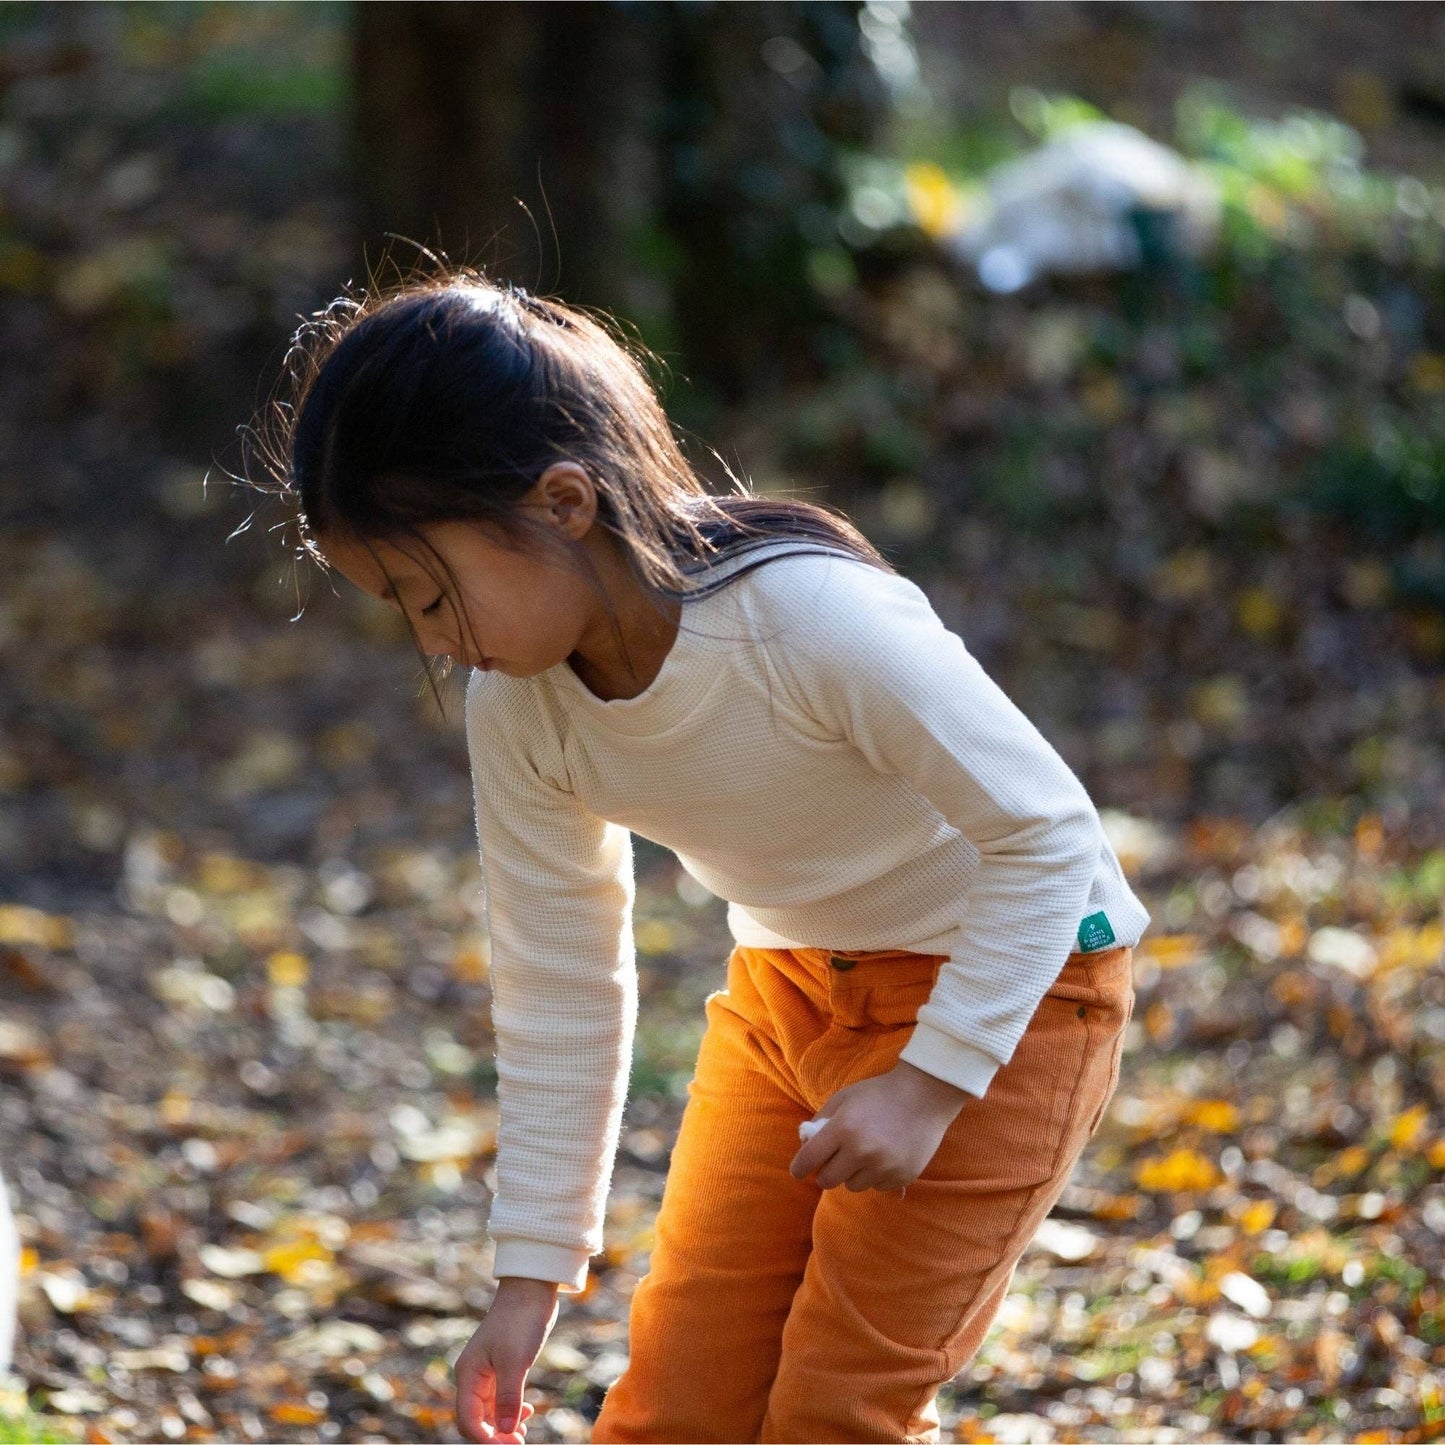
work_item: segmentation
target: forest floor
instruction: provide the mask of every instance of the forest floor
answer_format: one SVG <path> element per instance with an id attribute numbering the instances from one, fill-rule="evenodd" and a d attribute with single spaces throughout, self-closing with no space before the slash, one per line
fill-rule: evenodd
<path id="1" fill-rule="evenodd" d="M 63 821 L 93 853 L 119 848 L 119 889 L 66 906 L 0 905 L 0 1138 L 26 1244 L 19 1370 L 44 1414 L 74 1420 L 88 1439 L 453 1439 L 448 1365 L 490 1296 L 484 1224 L 497 1116 L 491 1095 L 487 962 L 460 740 L 404 689 L 403 647 L 335 633 L 308 620 L 298 626 L 226 623 L 187 650 L 179 636 L 126 656 L 85 645 L 30 695 L 62 701 L 84 686 L 86 722 L 124 751 L 108 774 L 69 778 Z M 1012 1296 L 980 1356 L 943 1397 L 944 1424 L 957 1440 L 1430 1439 L 1439 1434 L 1445 1240 L 1440 896 L 1445 860 L 1365 815 L 1349 827 L 1281 814 L 1260 828 L 1214 818 L 1176 829 L 1115 811 L 1109 826 L 1157 921 L 1137 960 L 1138 1002 L 1118 1095 L 1060 1204 L 1023 1259 Z M 718 904 L 688 893 L 668 855 L 643 849 L 637 924 L 644 996 L 628 1122 L 608 1213 L 608 1245 L 585 1294 L 569 1301 L 531 1382 L 535 1439 L 578 1439 L 626 1357 L 626 1302 L 641 1273 L 707 993 L 720 985 L 728 945 Z M 259 823 L 290 808 L 332 846 L 318 867 L 258 862 L 275 844 Z M 129 828 L 116 788 L 174 788 L 173 826 Z M 154 751 L 139 736 L 161 699 L 189 736 Z M 30 635 L 26 672 L 47 653 Z"/>
<path id="2" fill-rule="evenodd" d="M 302 619 L 268 519 L 225 546 L 249 506 L 199 479 L 225 414 L 344 249 L 333 130 L 224 117 L 204 133 L 166 111 L 78 121 L 86 73 L 42 72 L 6 92 L 7 118 L 55 141 L 53 153 L 3 147 L 9 221 L 0 260 L 5 509 L 0 534 L 0 1152 L 25 1244 L 17 1386 L 0 1399 L 0 1440 L 454 1440 L 449 1365 L 491 1297 L 485 1225 L 495 1133 L 487 960 L 459 696 L 439 715 L 391 615 L 316 581 Z M 722 449 L 767 485 L 828 480 L 1085 779 L 1155 924 L 1136 958 L 1137 999 L 1118 1094 L 979 1356 L 941 1398 L 945 1437 L 963 1441 L 1428 1440 L 1445 1435 L 1445 980 L 1441 971 L 1445 849 L 1439 532 L 1376 533 L 1259 490 L 1369 385 L 1439 392 L 1445 366 L 1424 328 L 1408 354 L 1345 329 L 1348 278 L 1313 332 L 1249 295 L 1208 314 L 1118 321 L 1115 295 L 1096 285 L 985 299 L 935 256 L 900 261 L 848 303 L 868 364 L 807 396 L 728 419 Z M 531 1380 L 532 1440 L 578 1440 L 627 1358 L 627 1300 L 640 1275 L 709 992 L 721 986 L 728 942 L 719 903 L 688 891 L 671 856 L 644 844 L 638 854 L 642 1021 L 604 1254 L 560 1320 Z M 850 461 L 881 439 L 901 460 L 884 481 L 849 478 Z M 1325 330 L 1330 366 L 1297 339 Z M 43 244 L 62 258 L 51 270 L 25 269 Z"/>

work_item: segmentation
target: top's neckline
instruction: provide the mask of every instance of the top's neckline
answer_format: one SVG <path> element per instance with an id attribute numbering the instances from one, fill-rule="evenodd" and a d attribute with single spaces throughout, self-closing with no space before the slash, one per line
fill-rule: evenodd
<path id="1" fill-rule="evenodd" d="M 538 675 L 574 698 L 578 710 L 608 729 L 634 734 L 661 732 L 680 722 L 712 688 L 720 675 L 719 667 L 706 665 L 708 656 L 720 658 L 750 639 L 741 631 L 747 624 L 740 609 L 720 605 L 734 587 L 683 597 L 677 632 L 655 676 L 640 693 L 628 698 L 603 699 L 591 691 L 566 660 Z M 769 538 L 744 548 L 699 574 L 711 582 L 754 559 L 759 551 L 812 552 L 826 550 L 805 540 Z M 713 634 L 706 623 L 726 619 L 730 625 Z"/>

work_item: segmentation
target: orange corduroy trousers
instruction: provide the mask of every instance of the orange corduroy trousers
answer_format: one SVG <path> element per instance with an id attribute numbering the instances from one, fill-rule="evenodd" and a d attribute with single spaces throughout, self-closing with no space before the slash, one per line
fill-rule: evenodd
<path id="1" fill-rule="evenodd" d="M 1116 1087 L 1124 1031 L 1133 1003 L 1130 948 L 1070 955 L 1007 1064 L 997 1072 L 983 1098 L 969 1096 L 929 1165 L 903 1194 L 829 1188 L 792 1178 L 787 1167 L 800 1146 L 798 1129 L 838 1088 L 893 1068 L 944 959 L 902 951 L 835 954 L 815 949 L 737 948 L 730 958 L 726 989 L 707 1001 L 707 1025 L 658 1216 L 650 1268 L 632 1298 L 629 1365 L 605 1399 L 592 1435 L 594 1442 L 925 1441 L 938 1439 L 937 1390 L 973 1359 L 1001 1305 L 1024 1247 L 1058 1197 Z"/>

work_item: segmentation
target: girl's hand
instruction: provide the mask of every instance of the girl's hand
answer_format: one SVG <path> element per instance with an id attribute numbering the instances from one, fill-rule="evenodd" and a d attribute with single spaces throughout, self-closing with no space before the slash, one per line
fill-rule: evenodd
<path id="1" fill-rule="evenodd" d="M 555 1321 L 558 1312 L 556 1283 L 519 1277 L 501 1278 L 490 1310 L 457 1359 L 454 1369 L 456 1385 L 456 1421 L 465 1440 L 516 1445 L 525 1440 L 525 1423 L 534 1409 L 521 1401 L 525 1380 Z"/>
<path id="2" fill-rule="evenodd" d="M 800 1148 L 789 1168 L 793 1177 L 803 1179 L 816 1172 L 816 1184 L 825 1189 L 842 1185 L 854 1192 L 870 1189 L 902 1191 L 929 1165 L 947 1129 L 969 1098 L 968 1093 L 901 1060 L 891 1071 L 847 1086 L 830 1097 L 818 1111 L 823 1126 Z"/>

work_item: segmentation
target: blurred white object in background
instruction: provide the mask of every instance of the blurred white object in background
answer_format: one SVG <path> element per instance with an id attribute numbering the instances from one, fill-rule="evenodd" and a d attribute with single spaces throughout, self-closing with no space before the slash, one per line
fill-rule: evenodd
<path id="1" fill-rule="evenodd" d="M 9 1371 L 13 1345 L 20 1258 L 19 1239 L 11 1212 L 3 1177 L 0 1175 L 0 1378 Z"/>
<path id="2" fill-rule="evenodd" d="M 1218 229 L 1221 199 L 1212 178 L 1178 154 L 1128 125 L 1092 120 L 1075 125 L 1030 154 L 997 167 L 987 178 L 983 201 L 952 243 L 957 255 L 976 267 L 983 286 L 999 293 L 1015 292 L 1045 274 L 1072 274 L 1129 269 L 1144 261 L 1196 255 L 1206 249 Z"/>

